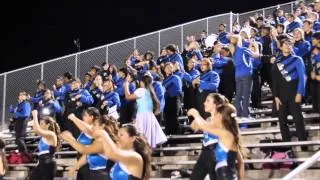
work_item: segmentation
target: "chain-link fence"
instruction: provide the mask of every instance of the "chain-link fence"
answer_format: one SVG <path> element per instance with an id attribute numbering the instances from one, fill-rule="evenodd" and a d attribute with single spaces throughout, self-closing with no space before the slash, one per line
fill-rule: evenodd
<path id="1" fill-rule="evenodd" d="M 200 33 L 204 30 L 211 34 L 218 32 L 218 28 L 221 23 L 227 24 L 227 30 L 230 31 L 234 22 L 238 22 L 241 24 L 256 13 L 266 15 L 272 15 L 273 12 L 278 6 L 286 12 L 293 12 L 294 2 L 284 4 L 239 14 L 230 13 L 222 14 L 190 22 L 147 34 L 106 45 L 85 51 L 52 60 L 20 69 L 5 73 L 0 75 L 0 112 L 2 116 L 1 124 L 4 130 L 7 126 L 5 125 L 11 116 L 8 112 L 9 105 L 13 104 L 17 104 L 17 96 L 20 90 L 24 90 L 32 94 L 34 94 L 36 90 L 36 80 L 41 79 L 45 80 L 47 82 L 48 88 L 51 88 L 57 77 L 62 75 L 65 72 L 70 72 L 77 77 L 83 78 L 86 72 L 94 65 L 100 65 L 104 62 L 108 62 L 110 64 L 114 64 L 118 67 L 122 67 L 125 61 L 136 47 L 143 54 L 149 50 L 154 52 L 154 57 L 157 58 L 161 48 L 169 44 L 176 44 L 181 52 L 186 41 L 186 36 L 194 35 L 196 39 L 200 39 Z"/>

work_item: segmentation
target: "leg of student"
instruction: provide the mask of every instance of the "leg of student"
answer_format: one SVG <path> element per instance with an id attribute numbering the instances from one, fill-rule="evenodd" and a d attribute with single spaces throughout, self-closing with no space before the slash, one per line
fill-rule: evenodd
<path id="1" fill-rule="evenodd" d="M 285 141 L 291 141 L 291 137 L 289 129 L 287 122 L 288 108 L 289 108 L 287 103 L 289 102 L 282 102 L 282 105 L 280 105 L 278 114 L 279 118 L 280 131 L 282 136 L 282 140 Z"/>
<path id="2" fill-rule="evenodd" d="M 20 153 L 24 153 L 27 152 L 27 148 L 25 143 L 25 139 L 24 139 L 26 134 L 27 122 L 27 120 L 23 119 L 17 119 L 15 125 L 15 132 L 16 140 L 15 140 L 18 147 L 18 149 Z"/>

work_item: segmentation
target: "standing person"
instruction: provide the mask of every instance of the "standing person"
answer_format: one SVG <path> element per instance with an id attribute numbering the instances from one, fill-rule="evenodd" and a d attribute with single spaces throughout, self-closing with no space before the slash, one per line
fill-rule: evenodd
<path id="1" fill-rule="evenodd" d="M 313 109 L 314 112 L 320 113 L 320 47 L 316 46 L 313 50 L 312 64 L 311 79 L 311 93 Z"/>
<path id="2" fill-rule="evenodd" d="M 232 53 L 234 58 L 235 66 L 236 89 L 236 94 L 235 105 L 237 109 L 238 117 L 243 118 L 248 118 L 249 116 L 249 109 L 250 97 L 252 90 L 252 73 L 253 69 L 251 59 L 250 60 L 251 57 L 255 58 L 259 58 L 260 56 L 258 52 L 253 52 L 249 49 L 241 46 L 241 37 L 237 35 L 232 35 L 230 38 L 230 50 Z M 250 46 L 255 46 L 255 50 L 259 50 L 256 43 L 251 43 Z"/>
<path id="3" fill-rule="evenodd" d="M 66 90 L 64 85 L 63 82 L 63 77 L 61 76 L 59 76 L 56 80 L 55 84 L 53 86 L 54 97 L 59 103 L 62 109 L 63 112 L 64 110 L 64 106 L 65 90 Z"/>
<path id="4" fill-rule="evenodd" d="M 196 107 L 196 104 L 194 100 L 195 92 L 192 86 L 192 81 L 200 76 L 200 72 L 199 71 L 195 69 L 196 60 L 192 58 L 188 60 L 187 67 L 187 72 L 184 73 L 182 78 L 185 83 L 185 85 L 183 88 L 184 96 L 183 100 L 184 104 L 184 108 L 182 109 L 188 109 Z"/>
<path id="5" fill-rule="evenodd" d="M 232 102 L 232 98 L 234 97 L 236 87 L 235 82 L 235 68 L 231 53 L 229 47 L 222 47 L 221 50 L 221 55 L 227 62 L 222 71 L 220 79 L 221 80 L 220 83 L 219 88 L 221 85 L 221 93 L 219 90 L 219 93 L 224 95 L 229 101 L 230 102 Z"/>
<path id="6" fill-rule="evenodd" d="M 100 114 L 99 110 L 93 107 L 90 107 L 84 111 L 82 115 L 82 120 L 78 119 L 74 114 L 70 114 L 67 118 L 71 121 L 80 129 L 81 133 L 77 139 L 78 142 L 86 146 L 90 145 L 93 141 L 92 134 L 92 128 L 94 120 L 100 118 Z M 84 161 L 86 155 L 80 154 L 79 152 L 77 159 L 78 160 L 74 167 L 72 167 L 69 171 L 69 175 L 73 176 L 75 170 L 79 170 L 77 172 L 77 180 L 88 180 L 89 178 L 89 165 L 87 164 L 80 166 L 79 164 L 83 163 L 80 161 Z"/>
<path id="7" fill-rule="evenodd" d="M 236 111 L 234 106 L 228 103 L 217 108 L 216 112 L 214 119 L 214 123 L 207 122 L 200 116 L 199 112 L 194 109 L 188 110 L 188 115 L 193 117 L 195 119 L 191 125 L 192 129 L 197 131 L 199 130 L 208 132 L 218 137 L 218 142 L 215 148 L 215 157 L 216 163 L 215 167 L 211 167 L 212 169 L 215 168 L 216 179 L 221 180 L 242 180 L 244 177 L 244 163 L 240 148 L 240 134 L 237 122 L 235 118 L 236 116 Z M 238 166 L 239 172 L 237 172 L 236 164 L 236 160 L 238 160 Z"/>
<path id="8" fill-rule="evenodd" d="M 31 107 L 30 103 L 26 100 L 27 98 L 27 94 L 24 90 L 19 93 L 18 101 L 19 105 L 15 108 L 12 106 L 9 107 L 9 112 L 14 114 L 13 118 L 15 122 L 15 138 L 16 136 L 15 143 L 17 144 L 19 152 L 20 152 L 20 158 L 22 158 L 22 163 L 27 163 L 31 161 L 31 159 L 27 151 L 27 146 L 26 148 L 25 140 L 27 125 L 29 119 L 31 114 Z"/>
<path id="9" fill-rule="evenodd" d="M 261 84 L 260 71 L 262 66 L 261 59 L 259 58 L 250 58 L 252 62 L 253 71 L 252 74 L 252 80 L 253 82 L 251 96 L 251 107 L 261 109 Z M 259 42 L 258 46 L 259 45 L 258 47 L 254 46 L 251 46 L 250 48 L 253 52 L 257 50 L 254 48 L 259 48 L 258 51 L 261 52 L 261 45 Z"/>
<path id="10" fill-rule="evenodd" d="M 120 108 L 121 104 L 119 96 L 117 92 L 114 92 L 115 88 L 115 84 L 114 86 L 112 79 L 108 79 L 103 82 L 103 95 L 101 96 L 101 100 L 99 106 L 99 107 L 101 114 L 105 114 L 106 115 L 112 113 L 108 110 L 113 107 L 115 106 L 115 110 L 117 110 Z M 117 115 L 118 117 L 117 111 L 115 111 Z M 117 116 L 116 120 L 118 118 Z"/>
<path id="11" fill-rule="evenodd" d="M 173 64 L 169 62 L 165 64 L 164 68 L 165 74 L 165 79 L 163 80 L 163 84 L 162 84 L 166 90 L 165 97 L 164 117 L 165 121 L 165 130 L 168 135 L 173 134 L 179 134 L 180 130 L 178 119 L 181 107 L 182 85 L 182 81 L 180 77 L 174 74 L 173 73 Z"/>
<path id="12" fill-rule="evenodd" d="M 129 79 L 126 79 L 124 86 L 125 88 L 125 96 L 127 100 L 136 100 L 137 104 L 137 111 L 136 118 L 134 123 L 138 130 L 146 136 L 147 140 L 152 148 L 154 148 L 158 145 L 165 143 L 167 139 L 158 122 L 155 116 L 160 113 L 160 104 L 155 92 L 152 86 L 152 77 L 146 75 L 142 77 L 140 83 L 140 87 L 132 94 L 130 94 L 129 89 Z"/>
<path id="13" fill-rule="evenodd" d="M 35 94 L 36 95 L 32 97 L 29 95 L 28 94 L 27 99 L 31 101 L 33 104 L 33 109 L 36 110 L 40 107 L 37 106 L 39 106 L 39 102 L 42 100 L 46 89 L 46 85 L 45 81 L 41 80 L 38 80 L 37 83 L 37 90 Z"/>
<path id="14" fill-rule="evenodd" d="M 40 117 L 40 123 L 39 125 L 38 117 L 38 113 L 37 109 L 32 111 L 33 121 L 33 128 L 37 134 L 41 137 L 39 143 L 38 147 L 39 151 L 38 156 L 39 154 L 39 162 L 37 166 L 31 175 L 30 180 L 43 180 L 41 179 L 49 180 L 53 180 L 55 176 L 56 172 L 56 163 L 54 159 L 54 154 L 61 144 L 59 137 L 58 139 L 58 134 L 60 134 L 60 129 L 57 123 L 51 117 L 47 116 Z"/>
<path id="15" fill-rule="evenodd" d="M 174 63 L 172 64 L 178 63 L 180 68 L 180 70 L 184 72 L 184 65 L 182 56 L 178 53 L 178 50 L 176 46 L 172 44 L 171 44 L 166 47 L 167 54 L 169 55 L 168 60 L 169 58 L 169 62 Z"/>
<path id="16" fill-rule="evenodd" d="M 79 88 L 81 87 L 81 81 L 78 79 L 72 79 L 71 82 L 71 92 L 66 95 L 65 100 L 65 109 L 64 118 L 65 122 L 64 122 L 67 129 L 68 130 L 75 136 L 73 137 L 78 137 L 80 133 L 79 129 L 72 123 L 70 123 L 67 119 L 68 115 L 72 113 L 74 113 L 77 117 L 81 117 L 82 112 L 93 103 L 93 99 L 91 95 L 87 90 Z"/>
<path id="17" fill-rule="evenodd" d="M 217 179 L 215 177 L 215 173 L 214 168 L 216 163 L 215 152 L 216 143 L 218 142 L 218 137 L 214 135 L 204 131 L 204 137 L 202 145 L 202 150 L 200 155 L 192 171 L 191 180 L 203 180 L 208 173 L 209 175 L 211 180 Z M 216 93 L 212 93 L 210 94 L 209 94 L 204 102 L 204 108 L 207 113 L 210 113 L 211 116 L 207 118 L 208 122 L 208 123 L 213 124 L 214 122 L 213 120 L 217 112 L 216 109 L 221 106 L 222 106 L 228 102 L 227 98 L 220 94 Z"/>
<path id="18" fill-rule="evenodd" d="M 94 79 L 92 84 L 90 88 L 89 87 L 89 91 L 92 97 L 93 97 L 94 103 L 93 101 L 93 106 L 98 108 L 100 103 L 101 103 L 101 98 L 103 94 L 103 86 L 102 88 L 103 81 L 102 76 L 98 75 L 97 75 L 95 79 Z"/>
<path id="19" fill-rule="evenodd" d="M 91 79 L 92 79 L 92 74 L 91 76 L 90 72 L 87 72 L 85 75 L 83 85 L 82 89 L 83 88 L 89 91 L 93 82 Z"/>
<path id="20" fill-rule="evenodd" d="M 160 112 L 156 117 L 160 125 L 162 125 L 164 120 L 164 115 L 165 99 L 165 89 L 162 85 L 162 83 L 159 76 L 154 73 L 149 77 L 152 77 L 153 79 L 152 85 L 155 91 L 157 97 L 160 103 Z"/>
<path id="21" fill-rule="evenodd" d="M 291 137 L 289 128 L 287 122 L 287 116 L 290 112 L 292 114 L 296 129 L 297 135 L 300 141 L 303 141 L 307 139 L 306 132 L 301 109 L 301 104 L 302 98 L 305 93 L 305 67 L 302 58 L 298 56 L 292 54 L 293 46 L 290 40 L 283 40 L 280 42 L 280 46 L 282 53 L 277 59 L 274 66 L 272 76 L 273 74 L 273 81 L 275 82 L 273 86 L 273 90 L 275 98 L 276 107 L 279 112 L 279 117 L 280 129 L 283 141 L 291 141 Z"/>
<path id="22" fill-rule="evenodd" d="M 124 124 L 132 122 L 136 117 L 136 102 L 135 100 L 131 100 L 131 101 L 126 99 L 124 93 L 124 88 L 123 90 L 123 97 L 120 97 L 121 104 L 120 113 L 120 124 Z M 135 84 L 136 76 L 132 73 L 128 73 L 127 75 L 129 83 L 129 90 L 131 94 L 136 90 L 136 82 Z"/>
<path id="23" fill-rule="evenodd" d="M 5 175 L 7 171 L 8 167 L 8 165 L 5 153 L 5 144 L 3 140 L 1 138 L 0 140 L 0 180 L 3 180 L 3 178 Z"/>
<path id="24" fill-rule="evenodd" d="M 80 143 L 73 137 L 71 133 L 66 131 L 61 134 L 61 137 L 66 141 L 81 154 L 85 154 L 88 156 L 82 156 L 79 160 L 75 167 L 72 171 L 76 170 L 88 163 L 89 167 L 89 180 L 109 180 L 109 172 L 113 164 L 114 163 L 109 160 L 108 156 L 104 156 L 104 151 L 103 146 L 100 139 L 94 138 L 90 145 L 84 145 Z M 104 131 L 111 136 L 113 141 L 117 140 L 116 139 L 116 133 L 118 133 L 118 129 L 116 121 L 112 120 L 106 116 L 101 117 L 93 120 L 93 125 L 92 130 L 88 130 L 92 133 L 100 130 Z M 68 117 L 74 121 L 72 122 L 80 121 L 73 115 Z"/>
<path id="25" fill-rule="evenodd" d="M 219 27 L 219 31 L 217 40 L 221 42 L 223 44 L 228 44 L 229 42 L 229 33 L 226 32 L 226 24 L 220 24 Z"/>
<path id="26" fill-rule="evenodd" d="M 146 180 L 150 178 L 151 174 L 151 149 L 149 145 L 143 135 L 138 132 L 138 131 L 133 125 L 127 124 L 120 129 L 118 135 L 119 140 L 117 144 L 112 141 L 112 138 L 104 131 L 99 130 L 94 132 L 94 138 L 101 138 L 105 155 L 116 162 L 116 163 L 111 170 L 110 174 L 111 180 Z"/>
<path id="27" fill-rule="evenodd" d="M 46 89 L 42 100 L 39 103 L 38 109 L 37 110 L 39 111 L 39 115 L 45 116 L 49 116 L 57 120 L 57 122 L 58 122 L 62 121 L 58 118 L 62 118 L 62 112 L 61 107 L 59 103 L 59 102 L 54 99 L 54 96 L 52 91 L 48 89 Z"/>
<path id="28" fill-rule="evenodd" d="M 195 90 L 196 88 L 196 100 L 197 106 L 196 106 L 202 116 L 206 118 L 210 115 L 204 111 L 203 104 L 208 94 L 217 92 L 219 87 L 220 79 L 219 75 L 214 71 L 212 71 L 212 64 L 210 60 L 211 59 L 206 58 L 201 61 L 201 69 L 202 73 L 199 78 L 195 79 L 192 83 Z"/>

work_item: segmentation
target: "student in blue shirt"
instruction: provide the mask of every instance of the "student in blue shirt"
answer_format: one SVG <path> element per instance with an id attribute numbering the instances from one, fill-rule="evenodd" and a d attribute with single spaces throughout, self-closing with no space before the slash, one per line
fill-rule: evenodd
<path id="1" fill-rule="evenodd" d="M 166 103 L 164 109 L 164 113 L 166 132 L 168 134 L 178 134 L 180 130 L 179 129 L 179 124 L 178 119 L 181 107 L 182 85 L 182 81 L 180 77 L 176 75 L 173 74 L 173 65 L 172 63 L 168 63 L 164 65 L 165 74 L 165 78 L 162 83 L 164 87 L 166 90 L 165 97 L 165 101 Z"/>
<path id="2" fill-rule="evenodd" d="M 220 82 L 220 78 L 218 74 L 216 72 L 212 71 L 212 64 L 210 59 L 206 58 L 202 60 L 201 65 L 201 70 L 202 72 L 199 78 L 194 79 L 192 83 L 194 88 L 196 91 L 196 98 L 197 108 L 200 112 L 201 116 L 207 118 L 209 114 L 204 111 L 203 103 L 205 100 L 208 94 L 213 93 L 218 91 L 218 89 Z"/>
<path id="3" fill-rule="evenodd" d="M 9 107 L 9 111 L 10 113 L 14 113 L 13 119 L 15 120 L 15 143 L 17 144 L 19 152 L 21 153 L 21 157 L 26 156 L 28 156 L 27 152 L 27 148 L 24 139 L 26 135 L 26 130 L 29 117 L 30 119 L 31 111 L 31 106 L 29 102 L 27 100 L 27 94 L 25 91 L 21 91 L 19 94 L 18 99 L 18 105 L 16 108 L 12 106 Z"/>
<path id="4" fill-rule="evenodd" d="M 156 115 L 156 117 L 160 125 L 164 124 L 163 123 L 164 118 L 163 116 L 165 104 L 165 89 L 162 85 L 161 79 L 156 75 L 154 73 L 150 73 L 153 80 L 152 85 L 153 87 L 160 104 L 160 114 Z"/>
<path id="5" fill-rule="evenodd" d="M 221 42 L 223 44 L 228 44 L 229 42 L 229 33 L 226 32 L 226 24 L 220 24 L 219 27 L 219 31 L 217 40 Z"/>
<path id="6" fill-rule="evenodd" d="M 304 38 L 307 41 L 311 44 L 312 44 L 312 37 L 313 31 L 312 26 L 313 28 L 313 22 L 311 20 L 307 19 L 303 21 Z"/>
<path id="7" fill-rule="evenodd" d="M 255 58 L 259 58 L 260 56 L 259 52 L 253 52 L 249 49 L 241 46 L 241 37 L 237 35 L 232 35 L 230 38 L 230 50 L 233 54 L 235 65 L 236 90 L 236 96 L 235 105 L 237 109 L 238 116 L 241 117 L 248 118 L 249 116 L 249 109 L 250 97 L 252 89 L 252 73 L 253 69 L 252 64 L 251 57 Z M 251 43 L 250 47 L 251 46 L 256 46 L 258 45 L 255 43 Z M 256 48 L 254 49 L 258 50 L 257 46 Z"/>
<path id="8" fill-rule="evenodd" d="M 90 91 L 91 86 L 93 82 L 92 80 L 92 76 L 88 71 L 85 75 L 84 79 L 83 88 L 89 91 Z"/>
<path id="9" fill-rule="evenodd" d="M 177 63 L 175 62 L 179 63 L 180 69 L 180 70 L 184 72 L 184 65 L 183 60 L 181 56 L 178 52 L 178 50 L 175 45 L 171 44 L 167 46 L 166 49 L 167 53 L 169 56 L 169 62 L 173 63 Z"/>
<path id="10" fill-rule="evenodd" d="M 200 76 L 200 72 L 199 71 L 195 69 L 196 60 L 192 58 L 188 60 L 187 67 L 187 72 L 183 74 L 183 76 L 182 80 L 184 81 L 184 85 L 183 89 L 184 95 L 183 102 L 184 100 L 184 108 L 182 109 L 187 109 L 194 108 L 196 107 L 196 103 L 194 100 L 195 94 L 194 90 L 192 86 L 192 81 Z"/>
<path id="11" fill-rule="evenodd" d="M 101 97 L 100 110 L 101 114 L 107 114 L 111 112 L 107 111 L 115 105 L 117 110 L 120 109 L 121 104 L 119 94 L 116 92 L 114 92 L 114 85 L 112 81 L 113 80 L 108 79 L 103 82 L 103 94 Z"/>
<path id="12" fill-rule="evenodd" d="M 252 72 L 252 77 L 253 85 L 252 83 L 251 101 L 251 107 L 253 108 L 257 108 L 261 109 L 261 84 L 260 71 L 262 66 L 261 59 L 259 58 L 250 58 L 250 59 L 252 62 L 253 71 Z M 261 53 L 262 47 L 261 43 L 256 42 L 258 45 L 258 49 L 259 53 Z M 253 52 L 256 51 L 256 46 L 251 46 L 251 48 L 250 48 Z"/>
<path id="13" fill-rule="evenodd" d="M 27 99 L 31 101 L 33 104 L 33 108 L 34 110 L 38 109 L 39 103 L 43 98 L 44 93 L 46 88 L 46 84 L 45 81 L 41 80 L 38 80 L 37 83 L 37 90 L 34 96 L 27 96 Z"/>
<path id="14" fill-rule="evenodd" d="M 100 103 L 101 103 L 101 98 L 103 94 L 103 90 L 102 83 L 103 83 L 102 76 L 98 75 L 97 75 L 93 81 L 91 86 L 89 90 L 88 90 L 91 95 L 92 96 L 94 101 L 93 106 L 97 108 L 98 108 Z"/>
<path id="15" fill-rule="evenodd" d="M 113 162 L 110 162 L 110 156 L 105 156 L 103 144 L 100 138 L 94 136 L 95 131 L 102 131 L 107 133 L 111 137 L 111 141 L 115 142 L 118 130 L 117 122 L 107 116 L 101 116 L 93 120 L 93 125 L 90 129 L 93 138 L 91 143 L 89 145 L 85 145 L 79 142 L 74 138 L 70 132 L 65 131 L 60 135 L 62 139 L 69 143 L 75 150 L 82 154 L 88 155 L 86 156 L 82 156 L 77 163 L 76 170 L 87 164 L 89 165 L 89 179 L 102 180 L 109 179 L 109 173 L 112 165 L 108 165 L 111 163 L 113 164 Z M 77 121 L 76 117 L 71 114 L 71 118 L 69 115 L 69 118 Z"/>
<path id="16" fill-rule="evenodd" d="M 62 111 L 64 111 L 64 106 L 65 90 L 65 86 L 63 84 L 63 77 L 61 76 L 59 76 L 56 80 L 55 84 L 53 86 L 54 97 L 59 103 L 62 108 Z"/>
<path id="17" fill-rule="evenodd" d="M 313 48 L 312 54 L 313 52 L 312 63 L 311 79 L 311 95 L 312 99 L 313 111 L 317 113 L 320 113 L 320 47 L 317 46 Z"/>
<path id="18" fill-rule="evenodd" d="M 53 92 L 51 90 L 47 89 L 44 94 L 44 95 L 43 99 L 39 102 L 39 108 L 38 106 L 39 115 L 42 116 L 49 116 L 56 119 L 57 121 L 58 122 L 62 120 L 62 119 L 57 120 L 59 119 L 56 118 L 62 118 L 62 110 L 60 104 L 55 100 L 53 96 Z"/>
<path id="19" fill-rule="evenodd" d="M 293 31 L 297 28 L 301 28 L 302 26 L 302 24 L 301 24 L 294 19 L 296 18 L 294 14 L 288 14 L 288 19 L 287 19 L 289 23 L 286 28 L 286 33 L 293 33 Z"/>
<path id="20" fill-rule="evenodd" d="M 279 117 L 280 129 L 283 141 L 291 141 L 291 136 L 289 128 L 287 124 L 287 115 L 292 114 L 295 125 L 298 138 L 301 142 L 307 140 L 305 127 L 300 104 L 301 106 L 302 99 L 305 94 L 305 67 L 302 58 L 298 56 L 292 54 L 293 50 L 293 46 L 290 40 L 281 40 L 280 45 L 282 51 L 282 55 L 278 56 L 274 66 L 272 74 L 273 78 L 273 91 L 275 99 L 276 108 L 279 112 Z M 304 151 L 307 148 L 303 147 Z"/>

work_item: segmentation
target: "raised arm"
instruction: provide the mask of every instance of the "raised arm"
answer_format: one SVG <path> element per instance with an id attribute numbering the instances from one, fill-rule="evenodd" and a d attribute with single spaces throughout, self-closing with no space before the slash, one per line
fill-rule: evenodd
<path id="1" fill-rule="evenodd" d="M 129 83 L 127 77 L 124 83 L 124 87 L 125 97 L 127 100 L 134 100 L 139 98 L 134 94 L 131 94 L 129 90 Z"/>
<path id="2" fill-rule="evenodd" d="M 47 130 L 42 129 L 39 124 L 38 117 L 38 112 L 37 110 L 33 110 L 32 112 L 33 120 L 33 128 L 34 130 L 39 136 L 44 137 L 50 139 L 48 138 L 54 139 L 55 135 L 54 132 Z"/>
<path id="3" fill-rule="evenodd" d="M 73 113 L 69 115 L 68 118 L 71 121 L 80 129 L 80 131 L 89 135 L 92 136 L 92 126 L 91 126 L 78 118 L 77 118 Z"/>

